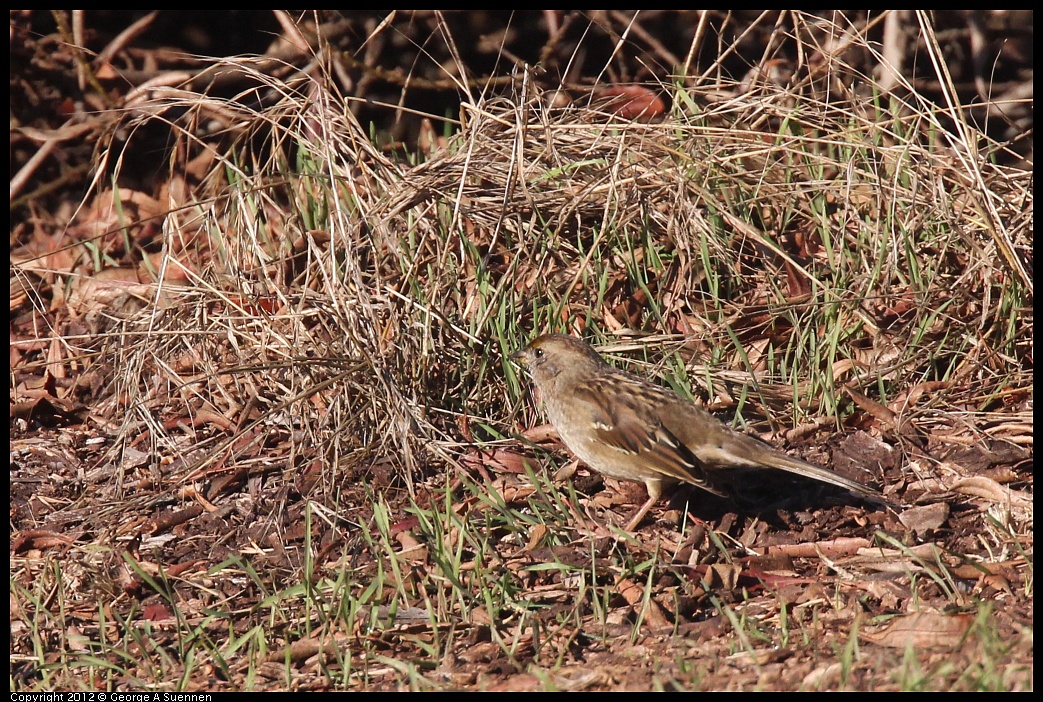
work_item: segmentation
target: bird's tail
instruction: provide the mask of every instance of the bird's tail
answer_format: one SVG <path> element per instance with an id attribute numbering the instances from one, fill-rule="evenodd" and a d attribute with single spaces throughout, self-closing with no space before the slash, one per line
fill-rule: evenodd
<path id="1" fill-rule="evenodd" d="M 762 465 L 778 469 L 833 485 L 874 500 L 886 502 L 879 490 L 842 476 L 833 471 L 781 453 L 774 453 L 765 460 L 761 461 Z"/>

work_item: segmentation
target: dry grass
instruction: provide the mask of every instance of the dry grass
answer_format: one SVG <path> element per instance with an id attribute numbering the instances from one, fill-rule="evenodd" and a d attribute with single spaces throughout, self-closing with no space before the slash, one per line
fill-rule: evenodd
<path id="1" fill-rule="evenodd" d="M 619 118 L 610 105 L 547 106 L 548 96 L 522 76 L 512 97 L 465 100 L 457 127 L 403 159 L 381 146 L 324 81 L 282 82 L 237 59 L 224 67 L 247 75 L 266 108 L 170 89 L 128 104 L 119 128 L 131 136 L 163 122 L 177 141 L 168 190 L 155 201 L 99 184 L 83 212 L 97 234 L 80 244 L 98 263 L 68 278 L 66 297 L 76 324 L 47 335 L 52 354 L 23 359 L 19 368 L 74 367 L 73 400 L 89 404 L 89 429 L 65 448 L 83 468 L 39 532 L 65 533 L 61 555 L 22 529 L 12 555 L 12 689 L 153 689 L 396 688 L 1031 689 L 1031 475 L 1022 470 L 1032 448 L 1032 173 L 996 165 L 1002 148 L 975 131 L 958 110 L 935 107 L 910 88 L 905 99 L 832 93 L 844 66 L 790 87 L 660 87 L 672 97 L 671 111 L 647 122 Z M 711 505 L 707 520 L 623 535 L 603 527 L 616 505 L 612 493 L 546 473 L 547 454 L 516 438 L 539 420 L 508 354 L 538 331 L 579 332 L 619 358 L 763 432 L 798 427 L 776 442 L 797 445 L 808 436 L 844 455 L 846 440 L 872 445 L 870 472 L 893 499 L 912 507 L 946 506 L 942 521 L 914 527 L 897 516 L 837 505 L 809 513 L 785 501 L 745 516 Z M 161 249 L 143 282 L 100 275 L 114 241 L 140 238 L 146 226 Z M 46 259 L 12 267 L 27 290 L 39 289 Z M 224 133 L 201 140 L 196 127 L 208 120 Z M 19 443 L 12 459 L 47 464 Z M 110 148 L 100 163 L 119 172 L 121 156 Z M 835 536 L 854 540 L 826 550 Z"/>

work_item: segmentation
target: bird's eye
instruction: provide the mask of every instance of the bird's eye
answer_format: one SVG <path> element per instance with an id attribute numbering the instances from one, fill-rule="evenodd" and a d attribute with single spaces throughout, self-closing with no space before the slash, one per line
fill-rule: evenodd
<path id="1" fill-rule="evenodd" d="M 535 349 L 534 350 L 534 356 L 535 358 L 539 358 L 543 357 L 544 353 L 543 349 L 537 348 Z"/>

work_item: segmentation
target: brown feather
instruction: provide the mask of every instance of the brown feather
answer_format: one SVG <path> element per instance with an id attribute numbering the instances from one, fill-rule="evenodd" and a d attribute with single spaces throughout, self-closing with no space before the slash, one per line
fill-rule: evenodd
<path id="1" fill-rule="evenodd" d="M 828 483 L 876 500 L 880 492 L 829 470 L 781 453 L 757 439 L 729 428 L 698 406 L 671 391 L 607 364 L 590 346 L 577 338 L 561 335 L 542 335 L 512 357 L 529 371 L 541 395 L 544 408 L 568 448 L 591 467 L 613 478 L 645 482 L 651 500 L 642 507 L 641 517 L 666 484 L 684 482 L 721 495 L 714 477 L 731 468 L 759 468 L 780 470 Z"/>

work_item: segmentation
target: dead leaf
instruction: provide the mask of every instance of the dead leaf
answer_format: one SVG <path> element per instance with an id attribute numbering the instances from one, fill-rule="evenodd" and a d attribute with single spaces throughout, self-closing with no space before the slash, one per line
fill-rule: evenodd
<path id="1" fill-rule="evenodd" d="M 617 578 L 616 585 L 617 590 L 630 606 L 636 609 L 643 606 L 645 599 L 645 589 L 628 578 Z M 643 613 L 647 624 L 653 628 L 662 628 L 670 626 L 669 621 L 659 604 L 653 600 L 649 599 Z"/>
<path id="2" fill-rule="evenodd" d="M 602 109 L 622 118 L 643 122 L 647 122 L 665 112 L 665 103 L 656 93 L 649 89 L 638 85 L 620 85 L 604 88 L 600 88 L 595 91 L 594 97 L 601 105 Z"/>
<path id="3" fill-rule="evenodd" d="M 955 647 L 960 644 L 974 620 L 974 616 L 966 614 L 947 615 L 935 612 L 920 612 L 898 617 L 883 626 L 861 631 L 860 636 L 867 641 L 891 648 L 905 649 L 911 647 L 919 649 L 930 647 Z"/>
<path id="4" fill-rule="evenodd" d="M 11 541 L 11 552 L 20 553 L 30 549 L 37 550 L 45 550 L 57 547 L 68 547 L 74 544 L 72 540 L 55 532 L 46 530 L 34 530 L 25 532 Z"/>
<path id="5" fill-rule="evenodd" d="M 899 521 L 918 536 L 922 536 L 928 532 L 936 530 L 947 522 L 950 512 L 949 504 L 942 502 L 934 504 L 907 508 L 898 516 Z"/>
<path id="6" fill-rule="evenodd" d="M 982 476 L 974 476 L 956 481 L 951 488 L 955 491 L 979 497 L 998 503 L 1010 503 L 1020 506 L 1030 506 L 1033 498 L 1018 491 L 1015 491 L 1001 485 L 993 479 Z"/>

